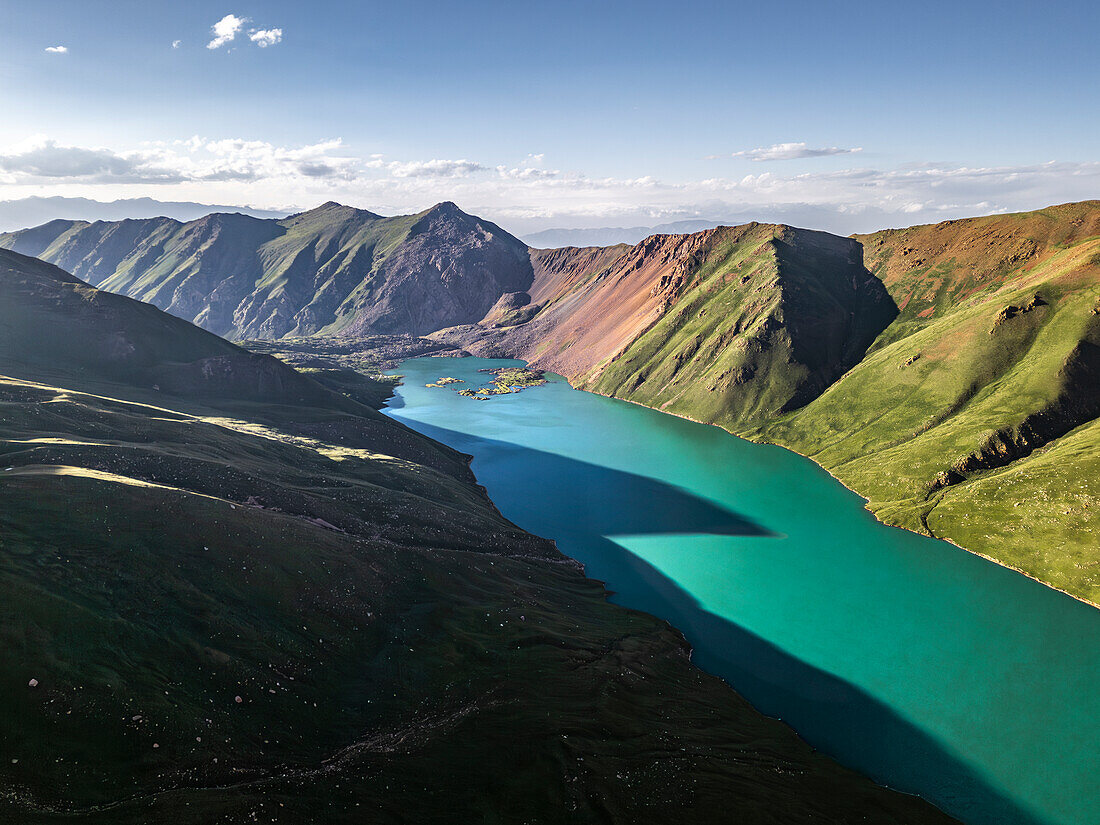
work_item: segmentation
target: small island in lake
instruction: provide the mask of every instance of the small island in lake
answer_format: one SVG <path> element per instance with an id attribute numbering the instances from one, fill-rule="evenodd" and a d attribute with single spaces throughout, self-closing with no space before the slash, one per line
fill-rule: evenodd
<path id="1" fill-rule="evenodd" d="M 483 369 L 478 371 L 495 376 L 487 385 L 473 388 L 464 388 L 456 392 L 461 395 L 481 400 L 486 400 L 495 395 L 502 395 L 516 393 L 528 388 L 541 385 L 546 383 L 545 372 L 542 370 L 526 368 L 500 368 L 496 369 Z"/>

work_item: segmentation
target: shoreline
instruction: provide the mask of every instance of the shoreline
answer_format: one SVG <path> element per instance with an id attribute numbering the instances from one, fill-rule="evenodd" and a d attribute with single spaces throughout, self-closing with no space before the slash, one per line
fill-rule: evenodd
<path id="1" fill-rule="evenodd" d="M 560 376 L 565 383 L 578 392 L 591 394 L 620 401 L 657 412 L 709 427 L 715 427 L 730 436 L 755 444 L 769 445 L 767 447 L 777 447 L 800 456 L 807 461 L 811 461 L 836 482 L 850 493 L 864 499 L 864 509 L 882 526 L 913 533 L 914 536 L 919 536 L 936 541 L 941 541 L 966 552 L 1011 571 L 1019 574 L 1058 593 L 1068 596 L 1076 601 L 1100 610 L 1100 604 L 1091 601 L 1087 598 L 1064 590 L 1030 573 L 1015 566 L 978 550 L 972 550 L 951 539 L 933 536 L 899 525 L 893 525 L 888 521 L 881 519 L 877 513 L 867 506 L 870 502 L 869 498 L 852 487 L 850 487 L 834 475 L 831 470 L 811 455 L 806 455 L 783 444 L 776 443 L 772 441 L 758 441 L 741 436 L 712 421 L 704 421 L 679 412 L 675 412 L 665 409 L 658 409 L 630 398 L 620 398 L 616 396 L 598 392 L 594 389 L 583 389 L 574 386 L 568 377 L 547 369 L 548 374 Z M 518 361 L 529 368 L 532 362 L 516 357 L 499 360 Z M 441 357 L 485 357 L 469 352 L 459 355 L 445 355 Z M 411 357 L 439 357 L 430 355 L 420 356 L 415 355 Z M 390 371 L 396 370 L 399 364 Z"/>
<path id="2" fill-rule="evenodd" d="M 963 551 L 1021 575 L 1043 586 L 1096 609 L 1100 609 L 1100 604 L 1057 587 L 1013 565 L 981 552 L 963 546 L 949 538 L 933 536 L 885 521 L 867 506 L 871 501 L 861 493 L 846 484 L 812 456 L 808 456 L 782 444 L 768 441 L 757 441 L 734 433 L 716 423 L 703 421 L 682 413 L 657 409 L 637 401 L 610 395 L 593 390 L 583 389 L 581 391 L 613 400 L 626 402 L 656 412 L 677 417 L 694 423 L 718 428 L 728 435 L 751 443 L 780 448 L 810 461 L 830 476 L 833 480 L 864 501 L 863 509 L 868 513 L 880 524 L 951 545 Z M 572 385 L 566 377 L 562 376 L 572 389 L 579 389 Z"/>

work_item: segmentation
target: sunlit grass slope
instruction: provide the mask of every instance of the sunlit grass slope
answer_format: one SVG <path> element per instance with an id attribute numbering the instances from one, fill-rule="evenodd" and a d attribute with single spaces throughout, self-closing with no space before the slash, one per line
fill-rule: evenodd
<path id="1" fill-rule="evenodd" d="M 1018 568 L 1072 594 L 1100 603 L 1100 439 L 1100 203 L 1090 202 L 1040 211 L 889 231 L 863 237 L 868 265 L 882 279 L 902 311 L 897 320 L 881 335 L 866 358 L 807 407 L 747 432 L 754 437 L 774 440 L 813 457 L 849 485 L 870 498 L 870 508 L 888 522 L 946 538 Z"/>

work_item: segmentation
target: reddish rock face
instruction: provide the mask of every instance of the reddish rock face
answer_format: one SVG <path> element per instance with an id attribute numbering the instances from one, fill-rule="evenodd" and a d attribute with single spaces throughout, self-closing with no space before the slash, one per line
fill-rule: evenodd
<path id="1" fill-rule="evenodd" d="M 740 227 L 720 227 L 689 235 L 654 235 L 633 246 L 531 250 L 534 275 L 528 307 L 498 305 L 478 326 L 449 330 L 434 336 L 482 355 L 517 357 L 566 376 L 581 386 L 659 406 L 705 392 L 698 404 L 723 421 L 766 417 L 808 403 L 854 364 L 898 311 L 881 283 L 863 267 L 861 244 L 851 239 L 783 226 L 751 223 Z"/>

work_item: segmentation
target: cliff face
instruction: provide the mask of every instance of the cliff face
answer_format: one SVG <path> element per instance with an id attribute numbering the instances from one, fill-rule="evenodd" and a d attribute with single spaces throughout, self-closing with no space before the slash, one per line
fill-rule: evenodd
<path id="1" fill-rule="evenodd" d="M 945 823 L 951 820 L 918 799 L 885 790 L 821 757 L 780 722 L 762 717 L 723 683 L 692 666 L 686 642 L 664 622 L 608 604 L 606 591 L 547 542 L 515 528 L 492 507 L 461 456 L 355 401 L 354 376 L 338 375 L 340 394 L 266 356 L 257 356 L 149 305 L 94 288 L 43 262 L 0 251 L 0 643 L 0 821 L 144 824 L 152 817 L 183 825 L 254 820 L 257 811 L 288 821 L 337 823 L 481 821 L 715 823 L 735 815 L 745 821 Z"/>
<path id="2" fill-rule="evenodd" d="M 475 351 L 515 354 L 539 367 L 562 373 L 581 386 L 655 406 L 729 424 L 776 415 L 807 403 L 858 361 L 866 348 L 897 313 L 881 283 L 862 267 L 859 243 L 830 235 L 780 226 L 752 224 L 733 228 L 723 227 L 691 235 L 653 236 L 631 248 L 534 250 L 535 278 L 531 293 L 532 317 L 515 326 L 485 330 L 502 322 L 444 332 L 439 337 L 459 341 Z M 522 320 L 523 310 L 512 308 L 510 318 Z"/>
<path id="3" fill-rule="evenodd" d="M 527 290 L 534 276 L 525 246 L 495 225 L 466 214 L 447 202 L 417 215 L 388 218 L 332 203 L 283 220 L 263 220 L 236 214 L 215 214 L 184 224 L 168 219 L 93 223 L 56 221 L 36 228 L 0 236 L 0 246 L 54 263 L 99 287 L 145 301 L 225 337 L 268 339 L 325 332 L 423 334 L 445 326 L 478 321 L 504 292 Z"/>

